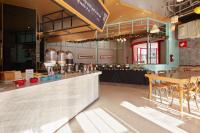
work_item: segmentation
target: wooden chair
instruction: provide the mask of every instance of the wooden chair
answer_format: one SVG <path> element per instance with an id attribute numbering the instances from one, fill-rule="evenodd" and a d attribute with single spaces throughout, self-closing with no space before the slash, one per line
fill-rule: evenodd
<path id="1" fill-rule="evenodd" d="M 185 96 L 188 103 L 188 110 L 190 113 L 190 99 L 193 98 L 194 98 L 196 105 L 199 111 L 198 101 L 197 103 L 197 97 L 199 92 L 199 88 L 198 84 L 199 80 L 199 77 L 191 77 L 190 81 L 187 85 L 186 83 L 186 90 L 183 91 L 185 91 L 184 95 L 185 93 L 184 97 Z"/>
<path id="2" fill-rule="evenodd" d="M 159 95 L 161 103 L 162 103 L 162 92 L 163 90 L 166 94 L 167 99 L 168 97 L 168 90 L 170 86 L 164 82 L 158 81 L 160 80 L 154 80 L 156 81 L 152 81 L 152 86 L 153 90 L 155 90 L 155 96 L 157 93 L 156 92 L 159 91 Z M 162 75 L 160 74 L 165 74 L 168 72 L 166 71 L 158 71 L 158 74 Z"/>
<path id="3" fill-rule="evenodd" d="M 193 97 L 193 100 L 194 98 L 198 111 L 199 109 L 197 98 L 199 93 L 200 88 L 199 90 L 199 84 L 200 78 L 198 77 L 191 77 L 189 81 L 187 81 L 189 82 L 185 84 L 183 90 L 184 88 L 183 93 L 184 97 L 187 101 L 188 106 L 188 110 L 189 114 L 191 112 L 190 107 L 190 101 Z M 179 93 L 179 88 L 178 90 L 177 88 L 173 90 L 172 97 L 171 106 L 173 103 L 174 95 L 175 91 L 177 93 Z"/>

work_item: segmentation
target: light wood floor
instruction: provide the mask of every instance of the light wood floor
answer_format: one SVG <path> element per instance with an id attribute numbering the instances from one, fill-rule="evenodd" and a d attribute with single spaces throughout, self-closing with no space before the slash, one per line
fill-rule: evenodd
<path id="1" fill-rule="evenodd" d="M 101 83 L 100 86 L 101 95 L 99 100 L 94 103 L 84 111 L 78 115 L 67 124 L 62 127 L 57 133 L 93 133 L 97 132 L 102 133 L 149 133 L 153 132 L 154 133 L 181 132 L 185 132 L 198 133 L 200 128 L 200 112 L 195 112 L 191 114 L 187 113 L 187 109 L 188 108 L 184 107 L 185 113 L 181 114 L 178 110 L 178 106 L 169 107 L 168 105 L 162 104 L 154 99 L 154 101 L 150 101 L 147 99 L 148 93 L 148 86 L 132 85 L 123 84 L 105 83 Z"/>

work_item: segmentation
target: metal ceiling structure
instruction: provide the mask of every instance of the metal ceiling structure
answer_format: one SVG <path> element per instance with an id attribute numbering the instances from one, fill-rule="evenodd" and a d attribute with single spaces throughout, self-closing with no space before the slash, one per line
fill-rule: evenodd
<path id="1" fill-rule="evenodd" d="M 97 38 L 110 38 L 122 35 L 131 34 L 139 35 L 140 34 L 149 33 L 155 23 L 159 27 L 161 35 L 166 33 L 166 24 L 167 23 L 163 22 L 150 18 L 142 18 L 140 19 L 139 19 L 127 21 L 116 23 L 106 25 L 103 32 L 98 32 L 97 34 Z"/>
<path id="2" fill-rule="evenodd" d="M 167 0 L 166 2 L 166 6 L 165 6 L 167 13 L 168 15 L 169 13 L 169 17 L 171 17 L 177 15 L 180 17 L 186 16 L 190 14 L 194 14 L 193 13 L 194 8 L 200 5 L 200 0 L 184 0 L 181 2 L 177 2 L 177 0 Z"/>
<path id="3" fill-rule="evenodd" d="M 80 19 L 75 15 L 65 10 L 58 10 L 60 11 L 53 12 L 42 16 L 42 23 L 41 30 L 43 33 L 45 37 L 56 36 L 62 35 L 73 34 L 77 33 L 84 32 L 94 31 L 94 29 L 90 27 L 87 23 Z"/>
<path id="4" fill-rule="evenodd" d="M 81 33 L 94 32 L 95 30 L 89 25 L 83 21 L 73 14 L 66 10 L 58 10 L 58 11 L 46 14 L 42 16 L 42 23 L 40 32 L 41 31 L 42 31 L 45 38 L 56 37 L 62 36 L 64 38 L 63 36 Z M 98 38 L 108 38 L 123 35 L 130 34 L 134 34 L 149 33 L 149 29 L 151 29 L 154 24 L 158 25 L 160 27 L 161 31 L 166 32 L 161 29 L 165 30 L 165 26 L 163 26 L 163 23 L 149 18 L 147 17 L 142 17 L 138 19 L 130 19 L 130 21 L 124 21 L 116 23 L 109 24 L 105 26 L 104 30 L 101 34 L 99 31 L 96 35 L 97 39 Z M 123 16 L 118 16 L 119 19 Z M 116 5 L 117 8 L 120 5 Z M 68 36 L 67 40 L 70 39 Z M 93 35 L 93 39 L 94 37 L 95 35 Z M 104 0 L 102 1 L 105 2 Z M 145 13 L 140 13 L 143 14 Z"/>

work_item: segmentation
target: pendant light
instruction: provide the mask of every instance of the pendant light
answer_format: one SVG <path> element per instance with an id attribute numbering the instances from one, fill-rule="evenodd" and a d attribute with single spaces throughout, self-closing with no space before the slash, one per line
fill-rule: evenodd
<path id="1" fill-rule="evenodd" d="M 196 14 L 200 14 L 200 6 L 199 6 L 195 8 L 194 11 Z"/>
<path id="2" fill-rule="evenodd" d="M 160 31 L 160 30 L 156 24 L 154 24 L 150 32 L 151 33 L 159 33 Z"/>
<path id="3" fill-rule="evenodd" d="M 155 24 L 157 23 L 155 23 L 150 31 L 150 33 L 159 33 L 160 32 L 160 28 L 159 30 L 158 25 Z M 151 5 L 151 12 L 152 16 L 154 16 L 153 9 Z"/>
<path id="4" fill-rule="evenodd" d="M 185 0 L 176 0 L 177 2 L 181 2 Z"/>
<path id="5" fill-rule="evenodd" d="M 178 23 L 179 19 L 179 16 L 175 15 L 176 16 L 171 17 L 171 23 L 173 24 Z"/>

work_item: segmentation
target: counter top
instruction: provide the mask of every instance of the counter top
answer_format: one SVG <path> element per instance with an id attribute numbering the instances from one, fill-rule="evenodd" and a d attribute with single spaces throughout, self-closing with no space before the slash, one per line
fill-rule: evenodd
<path id="1" fill-rule="evenodd" d="M 10 81 L 12 82 L 1 82 L 0 85 L 0 93 L 3 92 L 14 90 L 21 89 L 23 88 L 37 85 L 49 83 L 59 81 L 59 80 L 50 80 L 48 81 L 40 81 L 37 83 L 31 83 L 27 82 L 24 86 L 18 87 L 14 84 L 14 82 Z M 75 73 L 67 73 L 64 75 L 62 75 L 62 78 L 60 80 L 61 80 L 72 78 L 80 76 L 82 76 L 94 73 L 101 74 L 101 72 L 99 71 L 93 71 L 95 72 L 85 73 L 77 73 L 79 72 Z"/>
<path id="2" fill-rule="evenodd" d="M 0 86 L 4 92 L 0 92 L 0 111 L 1 109 L 0 118 L 0 133 L 53 133 L 75 116 L 81 111 L 92 103 L 99 98 L 99 76 L 102 72 L 93 72 L 95 73 L 83 74 L 71 74 L 64 76 L 62 80 L 53 81 L 26 86 L 22 88 L 16 89 L 16 87 L 10 84 L 4 84 Z M 4 91 L 9 89 L 11 91 Z"/>

